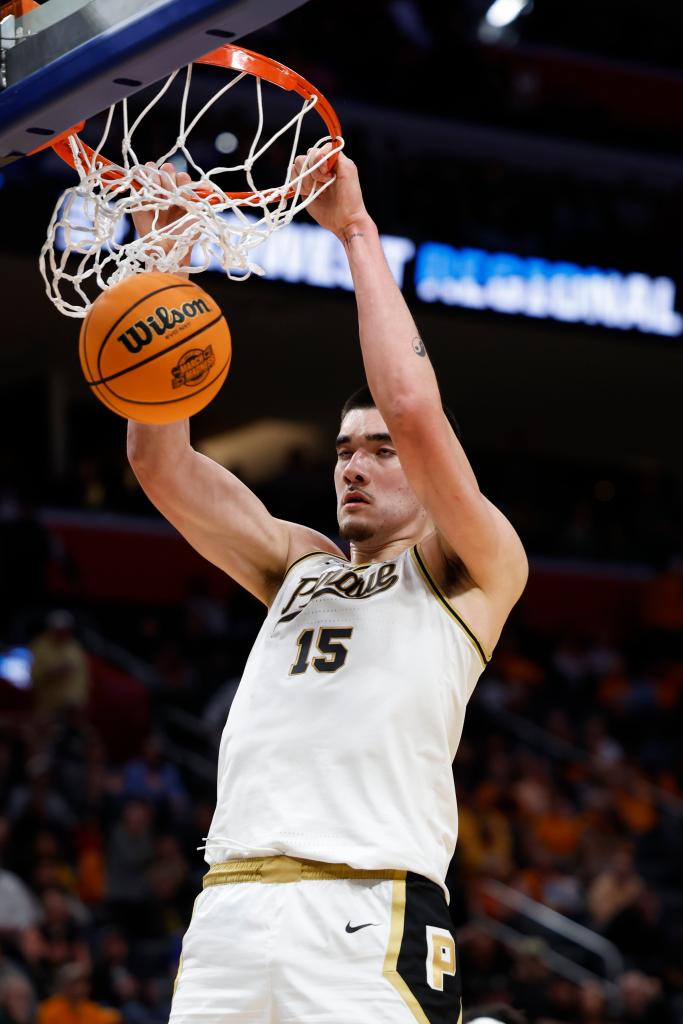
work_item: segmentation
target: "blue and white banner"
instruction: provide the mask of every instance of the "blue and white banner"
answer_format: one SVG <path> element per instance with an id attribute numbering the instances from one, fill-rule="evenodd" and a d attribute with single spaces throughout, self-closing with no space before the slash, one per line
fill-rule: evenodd
<path id="1" fill-rule="evenodd" d="M 653 278 L 641 273 L 622 274 L 616 271 L 505 253 L 490 253 L 480 249 L 466 248 L 459 249 L 446 244 L 427 242 L 418 247 L 415 266 L 415 292 L 422 301 L 531 317 L 673 336 L 683 334 L 683 318 L 675 310 L 676 289 L 673 281 L 666 277 Z"/>
<path id="2" fill-rule="evenodd" d="M 630 273 L 506 253 L 492 253 L 478 248 L 460 248 L 440 242 L 417 243 L 405 237 L 382 235 L 382 245 L 399 288 L 410 291 L 411 283 L 418 300 L 449 306 L 623 330 L 633 330 L 675 338 L 683 334 L 683 317 L 676 309 L 676 285 L 668 276 L 653 277 L 637 272 Z M 270 235 L 253 253 L 253 259 L 264 269 L 266 278 L 317 287 L 352 290 L 352 281 L 343 247 L 332 234 L 311 223 L 292 223 Z M 117 243 L 121 243 L 131 227 L 124 219 L 118 225 Z M 65 245 L 59 233 L 55 245 L 61 250 Z M 222 271 L 216 260 L 208 269 Z M 88 228 L 84 209 L 82 228 Z"/>

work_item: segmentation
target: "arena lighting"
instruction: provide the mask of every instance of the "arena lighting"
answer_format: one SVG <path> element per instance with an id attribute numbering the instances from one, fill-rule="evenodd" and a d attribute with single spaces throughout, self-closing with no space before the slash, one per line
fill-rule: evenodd
<path id="1" fill-rule="evenodd" d="M 31 682 L 31 668 L 34 654 L 27 648 L 21 647 L 15 647 L 0 653 L 0 679 L 4 680 L 19 690 L 26 690 L 30 688 Z"/>
<path id="2" fill-rule="evenodd" d="M 220 464 L 230 469 L 237 467 L 252 486 L 273 478 L 276 474 L 284 472 L 294 450 L 303 452 L 308 459 L 316 459 L 325 455 L 326 441 L 322 431 L 309 423 L 277 419 L 261 419 L 222 433 L 204 438 L 196 444 L 198 450 Z"/>
<path id="3" fill-rule="evenodd" d="M 458 248 L 447 243 L 426 241 L 418 245 L 406 237 L 382 235 L 382 244 L 392 273 L 399 287 L 405 292 L 413 260 L 412 283 L 417 298 L 423 302 L 549 320 L 671 337 L 683 336 L 683 316 L 676 311 L 676 285 L 670 277 L 653 277 L 637 272 L 625 274 L 615 270 L 501 252 L 495 253 L 473 248 Z M 337 288 L 352 292 L 353 282 L 342 244 L 329 232 L 313 224 L 291 223 L 263 242 L 253 254 L 269 279 L 322 288 Z M 83 207 L 79 226 L 84 245 L 91 244 L 93 227 Z M 124 217 L 117 224 L 117 244 L 132 228 Z M 217 258 L 207 268 L 222 272 Z M 58 236 L 55 248 L 64 250 L 63 240 Z M 193 265 L 200 265 L 199 252 L 194 252 Z"/>
<path id="4" fill-rule="evenodd" d="M 229 154 L 236 151 L 238 147 L 238 138 L 233 132 L 225 131 L 219 134 L 216 138 L 214 144 L 217 151 L 223 154 Z"/>
<path id="5" fill-rule="evenodd" d="M 530 0 L 494 0 L 487 12 L 485 16 L 485 21 L 493 28 L 503 28 L 513 23 L 527 8 L 531 6 Z"/>

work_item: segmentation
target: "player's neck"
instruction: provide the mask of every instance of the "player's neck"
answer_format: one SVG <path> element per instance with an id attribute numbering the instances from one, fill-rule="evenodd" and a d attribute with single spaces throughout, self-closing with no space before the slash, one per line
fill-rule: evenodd
<path id="1" fill-rule="evenodd" d="M 370 563 L 392 561 L 409 548 L 420 542 L 433 531 L 433 526 L 429 523 L 429 527 L 389 539 L 385 538 L 370 538 L 366 541 L 350 543 L 350 561 L 352 565 L 362 565 Z"/>

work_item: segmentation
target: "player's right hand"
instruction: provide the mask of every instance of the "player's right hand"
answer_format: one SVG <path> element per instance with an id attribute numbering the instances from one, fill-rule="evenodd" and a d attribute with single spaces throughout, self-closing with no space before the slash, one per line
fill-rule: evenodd
<path id="1" fill-rule="evenodd" d="M 304 176 L 301 189 L 303 195 L 309 195 L 315 184 L 321 184 L 335 177 L 334 182 L 317 198 L 307 207 L 308 211 L 319 224 L 342 238 L 347 228 L 368 216 L 364 203 L 356 165 L 342 151 L 338 157 L 336 164 L 332 168 L 327 161 L 317 169 Z M 323 148 L 309 150 L 306 156 L 298 156 L 294 163 L 294 172 L 296 176 L 300 175 L 304 170 L 318 162 L 325 152 L 333 149 L 332 143 L 327 143 Z"/>

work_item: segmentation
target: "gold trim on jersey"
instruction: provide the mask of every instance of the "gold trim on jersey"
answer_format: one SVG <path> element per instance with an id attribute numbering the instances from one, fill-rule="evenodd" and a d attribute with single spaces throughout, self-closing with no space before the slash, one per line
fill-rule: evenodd
<path id="1" fill-rule="evenodd" d="M 397 880 L 393 882 L 391 914 L 390 934 L 382 973 L 399 994 L 419 1024 L 429 1024 L 428 1019 L 412 992 L 397 970 L 397 963 L 403 938 L 406 903 L 406 880 Z"/>
<path id="2" fill-rule="evenodd" d="M 300 556 L 289 565 L 282 579 L 282 584 L 292 569 L 304 560 L 315 555 L 322 555 L 345 562 L 348 561 L 341 556 L 330 552 L 319 550 L 313 550 Z"/>
<path id="3" fill-rule="evenodd" d="M 275 856 L 263 858 L 251 858 L 222 862 L 212 865 L 203 880 L 203 888 L 214 885 L 253 882 L 272 884 L 314 880 L 352 879 L 405 880 L 406 870 L 380 869 L 357 869 L 347 865 L 299 859 L 286 856 Z"/>
<path id="4" fill-rule="evenodd" d="M 291 570 L 297 565 L 304 560 L 315 555 L 321 555 L 334 558 L 345 563 L 353 570 L 362 570 L 368 568 L 373 565 L 383 564 L 370 562 L 356 565 L 343 557 L 334 553 L 321 550 L 313 550 L 300 556 L 291 563 L 287 569 L 283 577 L 282 582 L 286 579 Z"/>
<path id="5" fill-rule="evenodd" d="M 472 629 L 451 604 L 442 589 L 432 575 L 426 563 L 420 544 L 416 544 L 411 550 L 411 555 L 420 573 L 425 580 L 429 588 L 445 610 L 451 615 L 468 637 L 474 646 L 485 668 L 490 660 L 483 646 Z"/>

